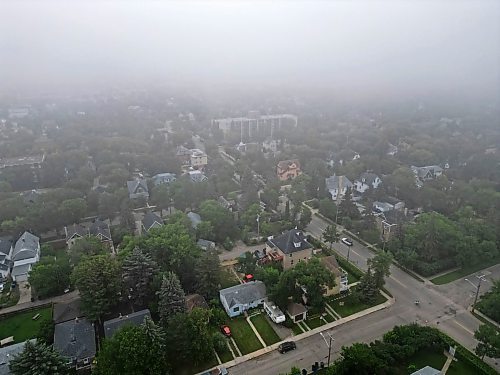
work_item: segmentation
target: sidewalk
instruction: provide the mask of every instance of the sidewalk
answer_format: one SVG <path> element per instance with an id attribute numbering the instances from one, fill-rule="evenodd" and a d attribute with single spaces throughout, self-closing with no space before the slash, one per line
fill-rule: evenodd
<path id="1" fill-rule="evenodd" d="M 31 308 L 46 305 L 52 303 L 64 302 L 68 302 L 72 301 L 77 298 L 79 295 L 78 291 L 72 291 L 72 292 L 58 296 L 47 299 L 30 302 L 23 303 L 19 304 L 6 308 L 0 310 L 0 316 L 6 314 Z"/>
<path id="2" fill-rule="evenodd" d="M 323 331 L 328 330 L 343 324 L 378 311 L 388 308 L 395 303 L 395 299 L 391 297 L 386 296 L 390 298 L 384 303 L 359 312 L 349 316 L 321 326 L 293 337 L 296 342 L 319 333 Z M 230 368 L 273 351 L 277 349 L 280 344 L 288 340 L 284 340 L 274 344 L 237 358 L 222 365 L 226 368 Z M 200 375 L 212 369 L 208 369 L 195 375 Z"/>

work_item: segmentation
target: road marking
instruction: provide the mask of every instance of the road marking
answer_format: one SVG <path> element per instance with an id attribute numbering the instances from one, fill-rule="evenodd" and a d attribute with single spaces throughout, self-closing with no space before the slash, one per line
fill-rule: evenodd
<path id="1" fill-rule="evenodd" d="M 391 274 L 390 278 L 402 286 L 402 287 L 407 288 L 408 288 L 408 287 L 393 276 Z"/>
<path id="2" fill-rule="evenodd" d="M 463 329 L 467 332 L 471 334 L 472 335 L 474 335 L 474 332 L 473 332 L 464 326 L 460 323 L 458 321 L 454 320 L 454 323 L 461 327 Z"/>

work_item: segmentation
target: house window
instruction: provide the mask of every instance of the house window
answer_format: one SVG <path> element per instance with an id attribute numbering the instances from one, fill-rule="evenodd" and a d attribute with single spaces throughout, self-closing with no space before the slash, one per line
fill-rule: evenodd
<path id="1" fill-rule="evenodd" d="M 239 306 L 237 306 L 233 308 L 233 312 L 239 312 L 240 308 L 239 310 Z"/>
<path id="2" fill-rule="evenodd" d="M 294 254 L 289 254 L 290 257 L 294 256 L 292 255 Z"/>
<path id="3" fill-rule="evenodd" d="M 292 259 L 290 263 L 292 266 L 294 264 L 294 260 Z"/>

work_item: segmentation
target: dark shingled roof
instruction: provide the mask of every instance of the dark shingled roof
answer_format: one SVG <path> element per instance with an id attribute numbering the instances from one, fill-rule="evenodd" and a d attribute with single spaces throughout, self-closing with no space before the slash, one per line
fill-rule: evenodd
<path id="1" fill-rule="evenodd" d="M 150 310 L 146 309 L 144 310 L 138 311 L 128 315 L 115 318 L 104 322 L 104 329 L 105 337 L 110 338 L 120 328 L 125 325 L 132 325 L 136 326 L 141 324 L 145 321 L 146 317 L 151 318 Z"/>
<path id="2" fill-rule="evenodd" d="M 96 352 L 95 333 L 92 323 L 85 319 L 75 319 L 73 320 L 61 323 L 55 325 L 54 338 L 54 347 L 62 356 L 73 359 L 82 359 L 94 357 Z"/>
<path id="3" fill-rule="evenodd" d="M 161 225 L 163 224 L 163 220 L 156 214 L 152 212 L 147 212 L 144 216 L 142 220 L 142 224 L 144 227 L 146 231 L 148 231 L 152 228 L 155 223 L 157 223 Z"/>
<path id="4" fill-rule="evenodd" d="M 297 229 L 292 229 L 277 237 L 269 240 L 269 242 L 279 248 L 283 253 L 288 254 L 303 250 L 312 248 L 312 246 L 307 240 L 303 232 Z"/>
<path id="5" fill-rule="evenodd" d="M 75 319 L 83 316 L 80 310 L 80 300 L 79 298 L 73 301 L 64 303 L 54 303 L 53 314 L 53 320 L 56 324 Z"/>

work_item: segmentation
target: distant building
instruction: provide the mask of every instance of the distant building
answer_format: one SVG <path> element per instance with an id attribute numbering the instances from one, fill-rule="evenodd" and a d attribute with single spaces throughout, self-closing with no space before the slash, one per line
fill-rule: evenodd
<path id="1" fill-rule="evenodd" d="M 262 149 L 264 153 L 271 153 L 275 154 L 278 152 L 278 148 L 280 144 L 280 142 L 276 140 L 271 138 L 268 138 L 262 142 Z"/>
<path id="2" fill-rule="evenodd" d="M 206 301 L 204 297 L 198 294 L 189 294 L 191 295 L 187 295 L 185 299 L 186 303 L 186 310 L 188 313 L 192 311 L 195 308 L 209 309 L 209 306 Z"/>
<path id="3" fill-rule="evenodd" d="M 411 169 L 415 175 L 417 187 L 423 187 L 423 182 L 435 179 L 443 174 L 443 168 L 434 164 L 433 166 L 427 166 L 421 167 L 411 166 Z"/>
<path id="4" fill-rule="evenodd" d="M 168 185 L 176 180 L 176 175 L 172 173 L 160 173 L 162 174 L 157 174 L 152 177 L 153 182 L 155 186 L 166 184 Z"/>
<path id="5" fill-rule="evenodd" d="M 287 315 L 291 318 L 292 322 L 296 323 L 307 319 L 307 309 L 304 305 L 293 302 L 292 302 L 288 304 L 287 311 Z"/>
<path id="6" fill-rule="evenodd" d="M 82 318 L 83 314 L 80 308 L 81 301 L 79 297 L 78 299 L 67 302 L 60 302 L 54 303 L 53 309 L 53 313 L 52 318 L 55 324 L 77 319 L 75 318 Z"/>
<path id="7" fill-rule="evenodd" d="M 311 258 L 314 253 L 314 248 L 307 240 L 303 232 L 297 229 L 292 229 L 274 238 L 269 238 L 266 244 L 266 255 L 272 257 L 274 261 L 282 261 L 283 269 L 286 270 L 291 268 L 298 263 L 303 261 L 306 262 Z M 276 255 L 272 256 L 274 252 Z"/>
<path id="8" fill-rule="evenodd" d="M 146 319 L 147 318 L 151 319 L 151 315 L 149 309 L 146 309 L 123 316 L 121 315 L 118 317 L 104 322 L 104 333 L 106 338 L 112 337 L 114 333 L 122 327 L 127 325 L 131 325 L 136 326 L 143 324 Z"/>
<path id="9" fill-rule="evenodd" d="M 368 172 L 364 172 L 358 179 L 354 181 L 354 188 L 357 192 L 362 193 L 363 193 L 369 189 L 376 189 L 381 185 L 382 181 L 376 174 Z"/>
<path id="10" fill-rule="evenodd" d="M 156 214 L 152 212 L 147 212 L 144 216 L 141 222 L 142 230 L 143 232 L 147 232 L 152 229 L 161 227 L 163 224 L 163 220 Z"/>
<path id="11" fill-rule="evenodd" d="M 195 171 L 189 171 L 188 174 L 191 181 L 191 182 L 196 183 L 204 182 L 205 181 L 209 179 L 202 172 L 198 170 L 193 170 Z"/>
<path id="12" fill-rule="evenodd" d="M 197 242 L 198 247 L 205 251 L 209 251 L 214 249 L 216 248 L 216 244 L 215 242 L 203 239 L 199 239 Z"/>
<path id="13" fill-rule="evenodd" d="M 219 293 L 220 300 L 226 312 L 231 318 L 240 315 L 244 312 L 252 308 L 255 308 L 263 304 L 266 298 L 266 287 L 262 281 L 253 281 L 220 290 Z"/>
<path id="14" fill-rule="evenodd" d="M 345 176 L 338 176 L 334 175 L 325 179 L 326 188 L 329 192 L 333 200 L 337 201 L 343 199 L 348 189 L 352 189 L 353 185 L 349 179 Z"/>
<path id="15" fill-rule="evenodd" d="M 430 366 L 426 366 L 414 372 L 409 375 L 438 375 L 442 374 L 442 372 Z"/>
<path id="16" fill-rule="evenodd" d="M 63 357 L 67 358 L 70 365 L 78 370 L 90 368 L 96 353 L 95 331 L 92 323 L 84 318 L 75 318 L 75 319 L 56 324 L 54 330 L 54 349 L 60 353 Z"/>
<path id="17" fill-rule="evenodd" d="M 199 149 L 189 149 L 183 146 L 177 147 L 176 156 L 181 162 L 184 165 L 188 165 L 193 168 L 201 170 L 208 165 L 208 158 L 207 154 L 203 151 Z"/>
<path id="18" fill-rule="evenodd" d="M 277 165 L 277 171 L 276 169 L 277 176 L 280 181 L 285 181 L 292 180 L 302 174 L 300 163 L 298 159 L 288 160 L 280 161 Z"/>
<path id="19" fill-rule="evenodd" d="M 18 282 L 27 280 L 29 272 L 31 271 L 33 265 L 39 261 L 40 257 L 40 245 L 38 237 L 28 232 L 24 232 L 22 236 L 16 241 L 11 254 L 11 258 L 13 265 L 11 274 L 13 279 Z"/>
<path id="20" fill-rule="evenodd" d="M 348 283 L 347 273 L 339 266 L 335 256 L 328 256 L 320 258 L 321 263 L 325 266 L 325 268 L 331 272 L 335 277 L 335 284 L 332 288 L 328 287 L 326 289 L 325 296 L 329 296 L 338 294 L 345 291 L 349 290 Z"/>
<path id="21" fill-rule="evenodd" d="M 10 273 L 10 269 L 12 265 L 11 258 L 11 254 L 13 249 L 12 244 L 12 239 L 10 238 L 4 237 L 0 239 L 0 277 L 1 275 L 0 284 Z"/>
<path id="22" fill-rule="evenodd" d="M 141 178 L 131 181 L 127 181 L 127 186 L 129 194 L 129 198 L 132 199 L 142 198 L 147 199 L 149 198 L 149 192 L 146 180 L 144 179 L 139 179 Z"/>
<path id="23" fill-rule="evenodd" d="M 70 250 L 78 240 L 85 237 L 95 237 L 104 244 L 112 251 L 114 251 L 114 246 L 112 237 L 110 229 L 109 220 L 103 220 L 97 219 L 88 226 L 88 227 L 81 224 L 74 224 L 70 226 L 65 227 L 66 243 Z"/>
<path id="24" fill-rule="evenodd" d="M 400 211 L 404 210 L 405 206 L 404 202 L 393 197 L 386 197 L 385 199 L 378 201 L 373 202 L 373 204 L 372 209 L 374 213 L 385 213 L 393 210 Z"/>

